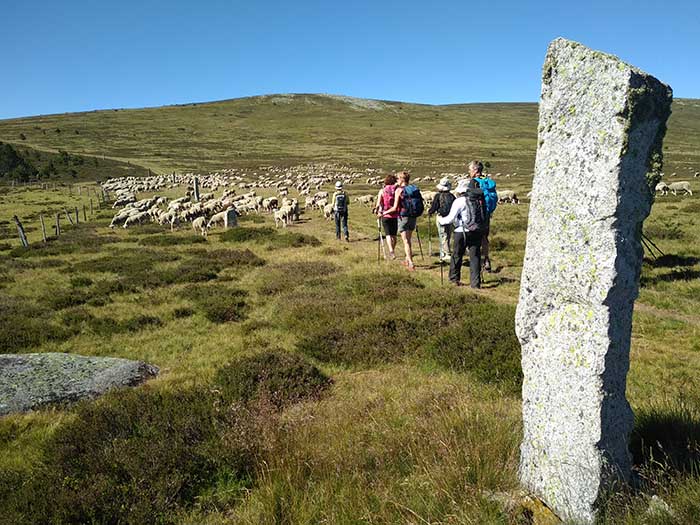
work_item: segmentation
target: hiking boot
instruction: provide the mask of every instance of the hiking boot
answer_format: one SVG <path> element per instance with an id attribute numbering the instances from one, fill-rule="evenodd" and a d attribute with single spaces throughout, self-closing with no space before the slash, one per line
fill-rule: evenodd
<path id="1" fill-rule="evenodd" d="M 483 266 L 484 271 L 491 273 L 492 270 L 491 265 L 490 259 L 485 259 Z"/>
<path id="2" fill-rule="evenodd" d="M 413 272 L 416 271 L 415 265 L 409 265 L 408 264 L 407 269 L 409 272 Z"/>
<path id="3" fill-rule="evenodd" d="M 389 252 L 389 259 L 393 260 L 397 259 L 396 258 L 395 252 Z"/>
<path id="4" fill-rule="evenodd" d="M 349 237 L 347 237 L 346 236 L 345 241 L 349 243 L 350 241 L 349 242 Z"/>

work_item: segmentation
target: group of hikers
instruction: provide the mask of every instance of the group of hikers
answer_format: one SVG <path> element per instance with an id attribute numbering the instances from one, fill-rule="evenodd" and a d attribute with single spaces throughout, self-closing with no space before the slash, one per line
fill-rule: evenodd
<path id="1" fill-rule="evenodd" d="M 469 177 L 459 181 L 453 195 L 450 179 L 442 178 L 437 186 L 438 191 L 428 211 L 429 220 L 435 216 L 440 248 L 440 262 L 450 262 L 449 281 L 456 286 L 462 286 L 461 269 L 465 252 L 469 250 L 470 284 L 471 288 L 480 288 L 482 265 L 484 271 L 490 272 L 489 243 L 490 218 L 498 202 L 495 182 L 483 173 L 483 164 L 476 160 L 468 164 Z M 424 203 L 419 189 L 410 182 L 410 173 L 404 171 L 385 177 L 383 189 L 378 193 L 373 211 L 377 216 L 381 244 L 383 229 L 389 259 L 396 259 L 395 249 L 399 235 L 404 246 L 405 260 L 401 263 L 410 271 L 415 271 L 412 244 L 413 234 L 417 227 L 417 218 L 424 213 Z M 348 219 L 348 199 L 341 182 L 337 182 L 332 199 L 337 239 L 341 240 L 341 227 L 345 240 L 349 242 Z"/>

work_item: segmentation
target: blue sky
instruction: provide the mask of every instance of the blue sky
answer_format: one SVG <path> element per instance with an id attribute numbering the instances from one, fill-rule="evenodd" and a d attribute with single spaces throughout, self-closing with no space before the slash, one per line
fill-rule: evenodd
<path id="1" fill-rule="evenodd" d="M 68 0 L 59 1 L 1 0 L 0 49 L 4 50 L 0 90 L 0 118 L 111 108 L 138 107 L 216 100 L 271 93 L 331 93 L 361 97 L 436 104 L 479 102 L 536 101 L 539 95 L 541 66 L 548 42 L 560 35 L 616 55 L 672 85 L 676 97 L 700 98 L 700 1 L 691 1 L 513 1 L 362 1 L 350 2 L 294 1 Z"/>

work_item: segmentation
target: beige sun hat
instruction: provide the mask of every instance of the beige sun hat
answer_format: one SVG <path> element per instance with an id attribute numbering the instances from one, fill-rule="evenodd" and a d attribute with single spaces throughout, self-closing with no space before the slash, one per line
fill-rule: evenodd
<path id="1" fill-rule="evenodd" d="M 456 189 L 456 193 L 461 194 L 463 194 L 467 192 L 469 185 L 469 180 L 465 179 L 459 181 Z"/>
<path id="2" fill-rule="evenodd" d="M 439 191 L 450 191 L 452 186 L 450 181 L 449 178 L 445 177 L 441 179 L 436 187 Z"/>

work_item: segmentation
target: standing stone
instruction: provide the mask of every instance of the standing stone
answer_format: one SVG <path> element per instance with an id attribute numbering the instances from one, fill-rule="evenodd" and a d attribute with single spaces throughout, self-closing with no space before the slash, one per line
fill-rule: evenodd
<path id="1" fill-rule="evenodd" d="M 199 182 L 198 177 L 194 177 L 193 184 L 194 201 L 198 203 L 200 199 Z"/>
<path id="2" fill-rule="evenodd" d="M 233 228 L 238 226 L 237 219 L 237 213 L 235 208 L 231 208 L 226 211 L 225 220 L 225 228 L 228 229 Z"/>
<path id="3" fill-rule="evenodd" d="M 631 462 L 628 445 L 634 417 L 625 396 L 629 357 L 633 306 L 637 291 L 643 253 L 640 241 L 642 223 L 651 209 L 655 180 L 661 171 L 663 141 L 673 93 L 667 85 L 610 55 L 594 51 L 578 43 L 559 38 L 550 44 L 543 68 L 536 164 L 519 301 L 516 316 L 516 331 L 522 347 L 524 439 L 521 446 L 520 477 L 522 484 L 564 519 L 592 524 L 601 497 L 617 482 L 631 479 Z"/>

